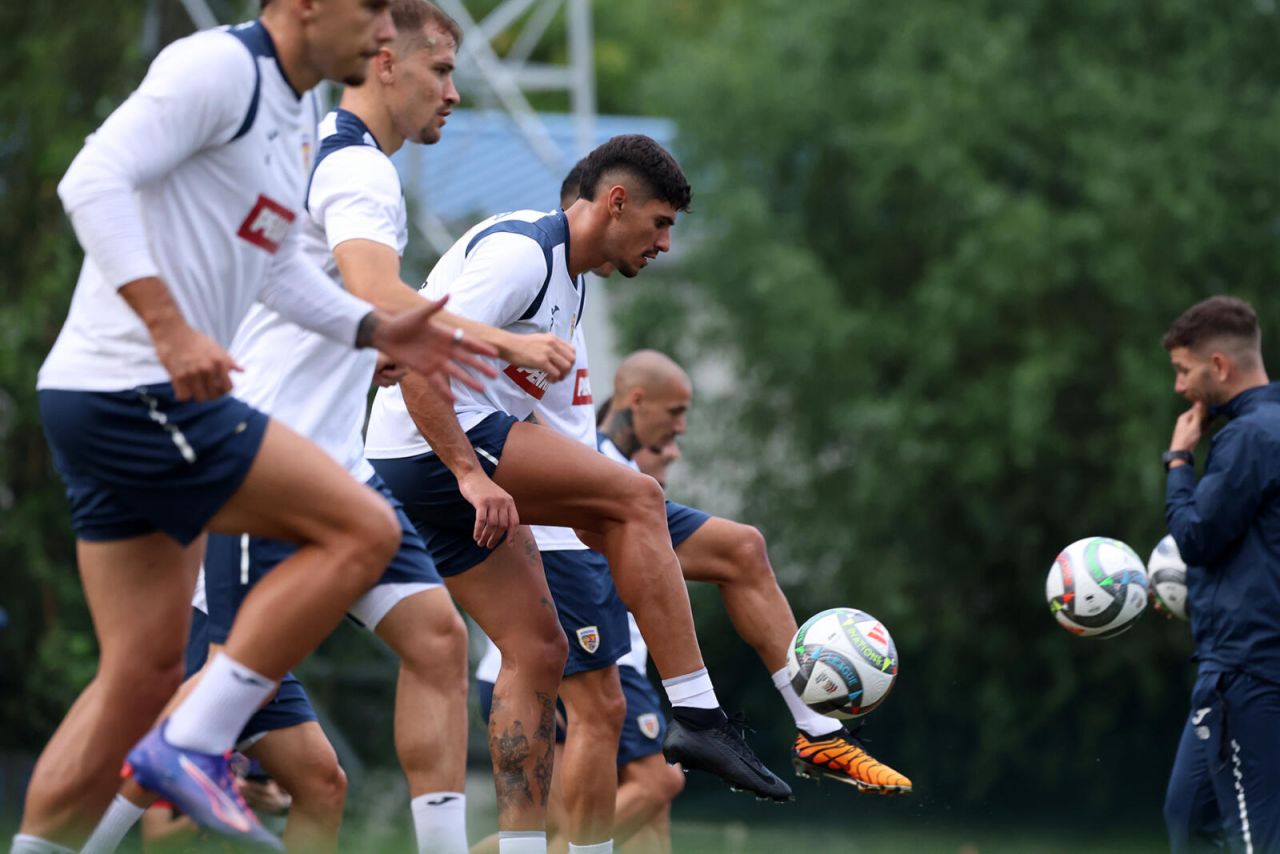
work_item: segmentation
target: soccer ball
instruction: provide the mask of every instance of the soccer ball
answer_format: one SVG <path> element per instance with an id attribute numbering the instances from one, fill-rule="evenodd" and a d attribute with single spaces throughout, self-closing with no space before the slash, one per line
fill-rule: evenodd
<path id="1" fill-rule="evenodd" d="M 1187 567 L 1172 536 L 1167 534 L 1157 545 L 1151 554 L 1147 567 L 1149 584 L 1154 597 L 1167 612 L 1182 620 L 1188 619 L 1188 609 L 1186 575 Z"/>
<path id="2" fill-rule="evenodd" d="M 1062 626 L 1074 634 L 1085 636 L 1110 637 L 1127 630 L 1146 608 L 1148 597 L 1148 579 L 1142 560 L 1129 546 L 1120 541 L 1104 537 L 1090 537 L 1073 542 L 1059 554 L 1049 571 L 1046 583 L 1046 596 L 1051 612 Z"/>
<path id="3" fill-rule="evenodd" d="M 881 704 L 894 684 L 898 669 L 898 656 L 892 639 L 884 625 L 867 613 L 852 608 L 835 608 L 820 612 L 805 622 L 798 630 L 788 651 L 787 666 L 791 684 L 802 701 L 819 714 L 842 719 L 852 719 L 869 713 Z"/>

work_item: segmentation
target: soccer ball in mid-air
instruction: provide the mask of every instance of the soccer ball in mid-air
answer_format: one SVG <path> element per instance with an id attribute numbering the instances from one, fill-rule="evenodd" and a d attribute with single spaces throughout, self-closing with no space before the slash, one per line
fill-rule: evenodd
<path id="1" fill-rule="evenodd" d="M 883 702 L 893 685 L 898 671 L 898 658 L 892 638 L 884 625 L 867 613 L 852 608 L 835 608 L 823 611 L 810 618 L 798 629 L 788 652 L 787 667 L 792 686 L 803 702 L 818 713 L 840 719 L 851 719 L 867 714 Z"/>
<path id="2" fill-rule="evenodd" d="M 1140 557 L 1125 543 L 1107 537 L 1090 537 L 1073 542 L 1057 556 L 1046 578 L 1046 596 L 1051 612 L 1060 624 L 1070 632 L 1083 636 L 1111 637 L 1128 629 L 1145 610 L 1148 599 L 1148 577 Z"/>
<path id="3" fill-rule="evenodd" d="M 1171 535 L 1166 535 L 1157 545 L 1151 554 L 1147 564 L 1149 586 L 1155 598 L 1165 611 L 1182 620 L 1188 619 L 1189 609 L 1186 580 L 1187 568 L 1181 556 L 1177 545 Z"/>

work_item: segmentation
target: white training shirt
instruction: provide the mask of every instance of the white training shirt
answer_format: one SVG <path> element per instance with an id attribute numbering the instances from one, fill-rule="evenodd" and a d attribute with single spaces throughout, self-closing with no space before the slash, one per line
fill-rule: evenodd
<path id="1" fill-rule="evenodd" d="M 268 31 L 257 21 L 234 28 L 205 31 L 176 41 L 158 55 L 137 90 L 89 137 L 57 188 L 86 255 L 65 324 L 39 374 L 37 388 L 115 391 L 168 380 L 145 325 L 117 292 L 121 286 L 147 276 L 161 276 L 188 324 L 226 348 L 254 302 L 261 300 L 294 320 L 352 347 L 358 325 L 371 306 L 331 287 L 321 272 L 301 256 L 296 221 L 301 213 L 306 177 L 303 154 L 313 131 L 303 119 L 302 99 L 284 78 Z"/>
<path id="2" fill-rule="evenodd" d="M 576 352 L 576 360 L 570 375 L 563 381 L 551 384 L 535 409 L 535 415 L 539 422 L 596 450 L 595 414 L 589 378 L 587 348 L 582 325 L 575 327 L 572 343 Z M 582 550 L 587 548 L 570 527 L 536 526 L 529 526 L 540 551 Z M 585 279 L 580 279 L 579 288 L 585 288 Z"/>
<path id="3" fill-rule="evenodd" d="M 376 350 L 353 350 L 294 324 L 260 304 L 252 309 L 235 338 L 230 352 L 245 371 L 235 376 L 235 394 L 251 405 L 279 419 L 320 446 L 363 483 L 375 473 L 363 455 L 363 431 L 369 389 L 377 359 Z M 318 153 L 309 188 L 302 226 L 302 243 L 309 260 L 327 273 L 331 287 L 343 288 L 332 249 L 348 239 L 364 239 L 382 243 L 402 255 L 407 242 L 406 208 L 398 173 L 359 117 L 341 108 L 328 114 L 320 123 Z"/>
<path id="4" fill-rule="evenodd" d="M 550 332 L 570 341 L 580 315 L 581 295 L 567 269 L 568 226 L 564 211 L 540 212 L 526 210 L 494 216 L 474 226 L 447 251 L 428 276 L 421 292 L 434 299 L 449 294 L 448 311 L 519 334 Z M 517 368 L 495 359 L 490 361 L 500 374 L 479 393 L 454 381 L 455 409 L 462 430 L 467 431 L 498 410 L 524 421 L 551 386 L 545 373 Z M 423 454 L 431 450 L 410 417 L 398 386 L 378 390 L 372 410 L 366 440 L 366 455 L 373 459 L 402 458 Z"/>

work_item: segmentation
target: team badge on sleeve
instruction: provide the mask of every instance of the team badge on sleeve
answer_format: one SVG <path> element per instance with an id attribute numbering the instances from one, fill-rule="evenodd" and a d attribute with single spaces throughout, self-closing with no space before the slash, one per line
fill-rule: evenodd
<path id="1" fill-rule="evenodd" d="M 579 644 L 588 654 L 594 654 L 598 648 L 600 643 L 600 634 L 597 626 L 588 626 L 577 629 L 576 632 Z"/>
<path id="2" fill-rule="evenodd" d="M 660 731 L 660 721 L 657 713 L 643 713 L 636 717 L 637 725 L 642 734 L 652 740 L 658 738 Z"/>

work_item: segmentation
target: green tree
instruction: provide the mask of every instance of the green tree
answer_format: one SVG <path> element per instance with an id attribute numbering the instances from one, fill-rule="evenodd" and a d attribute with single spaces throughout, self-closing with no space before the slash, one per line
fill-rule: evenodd
<path id="1" fill-rule="evenodd" d="M 676 233 L 695 246 L 683 278 L 637 294 L 619 311 L 630 344 L 660 345 L 686 361 L 718 361 L 732 379 L 695 404 L 689 468 L 704 485 L 713 471 L 769 539 L 799 616 L 839 603 L 862 607 L 887 621 L 904 662 L 896 694 L 872 717 L 877 749 L 912 774 L 925 797 L 949 804 L 1047 805 L 1050 798 L 1157 806 L 1187 700 L 1186 631 L 1151 618 L 1115 641 L 1078 641 L 1055 627 L 1044 604 L 1043 578 L 1057 550 L 1083 535 L 1112 534 L 1145 553 L 1162 534 L 1162 476 L 1158 461 L 1179 407 L 1159 337 L 1174 316 L 1196 299 L 1226 290 L 1254 301 L 1270 333 L 1280 329 L 1276 235 L 1280 204 L 1277 18 L 1264 4 L 994 2 L 899 5 L 864 2 L 805 4 L 765 1 L 729 7 L 697 43 L 670 36 L 680 64 L 650 82 L 646 104 L 664 103 L 681 123 L 680 151 L 694 179 L 694 214 Z M 715 502 L 723 491 L 691 490 Z"/>
<path id="2" fill-rule="evenodd" d="M 82 257 L 56 194 L 56 184 L 84 140 L 138 80 L 142 69 L 142 7 L 131 0 L 106 0 L 71 12 L 57 4 L 13 3 L 0 8 L 0 29 L 16 36 L 0 61 L 0 229 L 0 291 L 0 442 L 0 566 L 0 606 L 7 610 L 11 624 L 0 635 L 0 747 L 29 747 L 46 739 L 76 693 L 92 675 L 96 652 L 76 573 L 66 504 L 43 438 L 34 389 L 36 372 L 63 321 Z"/>

